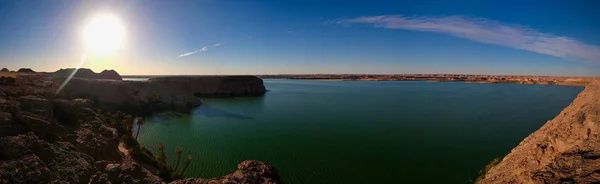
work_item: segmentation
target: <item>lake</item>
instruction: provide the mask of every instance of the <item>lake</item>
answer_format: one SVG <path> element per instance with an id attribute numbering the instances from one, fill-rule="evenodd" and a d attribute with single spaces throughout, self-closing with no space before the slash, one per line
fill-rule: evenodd
<path id="1" fill-rule="evenodd" d="M 504 156 L 524 138 L 558 114 L 562 109 L 570 104 L 583 87 L 544 85 L 500 84 L 481 84 L 458 82 L 392 81 L 324 81 L 268 79 L 263 82 L 268 90 L 264 97 L 221 99 L 202 99 L 204 104 L 193 111 L 192 115 L 165 113 L 149 117 L 140 132 L 140 143 L 157 154 L 157 142 L 165 142 L 170 163 L 175 163 L 175 147 L 182 146 L 184 150 L 183 155 L 191 155 L 194 159 L 185 176 L 208 178 L 217 177 L 234 172 L 238 163 L 250 159 L 264 161 L 276 167 L 284 182 L 289 184 L 302 183 L 316 184 L 321 183 L 472 183 L 479 170 L 494 158 Z"/>

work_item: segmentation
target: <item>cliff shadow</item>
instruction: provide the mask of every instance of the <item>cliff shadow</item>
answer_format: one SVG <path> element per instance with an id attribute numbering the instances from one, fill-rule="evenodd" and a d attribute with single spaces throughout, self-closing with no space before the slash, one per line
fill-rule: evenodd
<path id="1" fill-rule="evenodd" d="M 247 119 L 245 120 L 251 119 L 255 119 L 252 117 L 239 114 L 225 111 L 211 106 L 207 104 L 203 104 L 193 110 L 192 115 L 199 115 L 207 117 L 221 117 L 226 118 L 243 119 Z"/>

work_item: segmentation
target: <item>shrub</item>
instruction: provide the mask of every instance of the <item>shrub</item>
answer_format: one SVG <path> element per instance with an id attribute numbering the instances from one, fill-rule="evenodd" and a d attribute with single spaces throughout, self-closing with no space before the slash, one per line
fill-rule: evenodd
<path id="1" fill-rule="evenodd" d="M 502 159 L 500 158 L 495 158 L 485 166 L 485 168 L 479 171 L 479 176 L 476 178 L 475 183 L 476 183 L 481 180 L 485 178 L 485 176 L 489 170 L 501 162 Z"/>

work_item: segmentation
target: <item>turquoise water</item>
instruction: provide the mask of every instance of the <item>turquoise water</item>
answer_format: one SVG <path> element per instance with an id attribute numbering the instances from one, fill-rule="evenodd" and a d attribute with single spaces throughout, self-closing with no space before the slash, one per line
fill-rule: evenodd
<path id="1" fill-rule="evenodd" d="M 163 114 L 148 118 L 140 133 L 140 142 L 157 154 L 157 142 L 165 142 L 172 164 L 175 160 L 175 146 L 183 146 L 185 155 L 192 155 L 193 161 L 185 176 L 211 178 L 234 172 L 237 164 L 244 160 L 253 159 L 267 162 L 276 166 L 285 183 L 471 183 L 481 168 L 494 158 L 504 156 L 526 136 L 554 117 L 576 97 L 583 87 L 543 85 L 495 84 L 479 84 L 455 82 L 385 81 L 333 81 L 277 80 L 265 80 L 265 85 L 269 91 L 264 97 L 224 99 L 201 99 L 205 104 L 194 111 L 193 115 Z"/>

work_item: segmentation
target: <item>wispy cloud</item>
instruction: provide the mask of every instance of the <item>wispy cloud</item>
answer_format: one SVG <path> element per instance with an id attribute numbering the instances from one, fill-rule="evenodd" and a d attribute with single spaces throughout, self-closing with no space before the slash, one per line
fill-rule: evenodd
<path id="1" fill-rule="evenodd" d="M 415 16 L 391 15 L 385 15 L 381 16 L 370 16 L 360 17 L 335 21 L 332 23 L 345 25 L 354 24 L 371 24 L 377 27 L 392 29 L 400 29 L 418 31 L 432 32 L 446 34 L 475 41 L 539 53 L 557 57 L 575 60 L 582 60 L 592 62 L 600 62 L 600 47 L 583 43 L 574 39 L 540 32 L 536 30 L 522 26 L 506 24 L 496 21 L 479 18 L 473 18 L 461 16 L 447 16 L 437 17 Z"/>
<path id="2" fill-rule="evenodd" d="M 193 55 L 199 52 L 203 52 L 209 50 L 209 48 L 213 47 L 217 47 L 226 44 L 224 43 L 218 43 L 211 46 L 207 46 L 203 47 L 200 49 L 195 51 L 189 52 L 182 54 L 181 54 L 177 57 L 184 57 L 188 56 Z"/>

